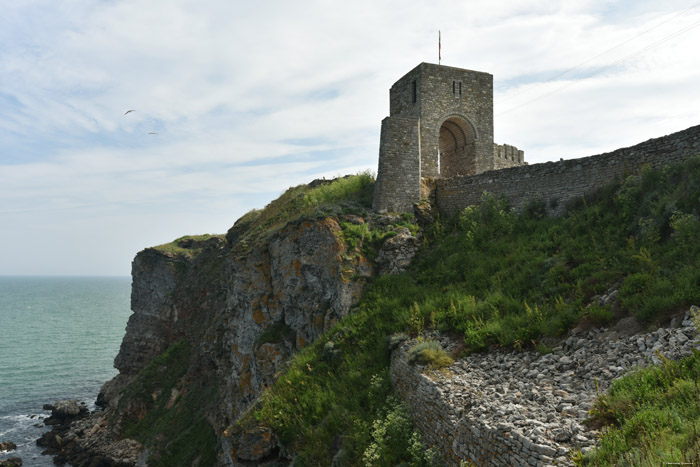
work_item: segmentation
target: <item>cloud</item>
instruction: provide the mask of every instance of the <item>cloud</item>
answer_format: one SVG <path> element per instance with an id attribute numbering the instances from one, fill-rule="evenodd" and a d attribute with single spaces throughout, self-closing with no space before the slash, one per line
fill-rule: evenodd
<path id="1" fill-rule="evenodd" d="M 530 162 L 590 155 L 697 125 L 700 65 L 694 58 L 694 44 L 700 43 L 700 26 L 671 37 L 700 21 L 700 10 L 683 1 L 651 2 L 596 0 L 553 2 L 543 0 L 400 2 L 301 0 L 297 2 L 165 1 L 3 1 L 0 35 L 0 242 L 16 245 L 0 269 L 1 273 L 56 271 L 76 257 L 82 257 L 70 270 L 87 273 L 127 273 L 130 254 L 154 241 L 163 242 L 186 233 L 225 231 L 245 210 L 262 206 L 289 186 L 319 178 L 376 168 L 380 122 L 388 113 L 388 87 L 421 61 L 437 62 L 437 29 L 442 30 L 442 63 L 494 73 L 497 142 L 521 146 Z M 36 255 L 35 266 L 22 259 L 48 242 L 52 249 Z M 98 250 L 97 237 L 115 246 L 113 255 Z"/>

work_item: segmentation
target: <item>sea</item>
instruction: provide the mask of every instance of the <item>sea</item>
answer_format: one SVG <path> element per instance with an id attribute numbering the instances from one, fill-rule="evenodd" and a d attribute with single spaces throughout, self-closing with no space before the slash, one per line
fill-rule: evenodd
<path id="1" fill-rule="evenodd" d="M 48 429 L 42 422 L 51 412 L 42 409 L 43 405 L 64 399 L 74 399 L 86 403 L 92 411 L 96 408 L 94 403 L 102 384 L 117 374 L 113 366 L 130 313 L 130 295 L 131 281 L 129 277 L 14 277 L 0 276 L 0 442 L 11 441 L 18 446 L 17 450 L 8 452 L 0 451 L 0 461 L 12 457 L 20 457 L 26 466 L 54 466 L 51 456 L 41 456 L 41 449 L 34 442 Z"/>

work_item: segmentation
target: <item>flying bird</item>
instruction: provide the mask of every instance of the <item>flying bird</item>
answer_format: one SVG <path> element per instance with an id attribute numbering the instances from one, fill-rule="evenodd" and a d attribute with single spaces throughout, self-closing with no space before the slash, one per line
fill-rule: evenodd
<path id="1" fill-rule="evenodd" d="M 124 115 L 128 115 L 130 113 L 135 111 L 135 109 L 130 109 L 126 111 Z"/>
<path id="2" fill-rule="evenodd" d="M 158 135 L 158 133 L 156 132 L 149 132 L 148 135 Z"/>

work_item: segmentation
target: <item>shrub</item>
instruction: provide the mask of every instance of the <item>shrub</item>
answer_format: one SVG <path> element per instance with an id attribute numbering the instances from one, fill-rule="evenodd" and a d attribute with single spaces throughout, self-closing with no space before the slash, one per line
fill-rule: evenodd
<path id="1" fill-rule="evenodd" d="M 447 367 L 453 364 L 454 360 L 445 352 L 437 341 L 426 341 L 417 344 L 410 349 L 408 353 L 409 362 L 427 365 L 431 368 L 438 369 Z"/>
<path id="2" fill-rule="evenodd" d="M 388 400 L 385 410 L 378 419 L 373 421 L 371 431 L 371 442 L 364 451 L 362 457 L 363 465 L 370 467 L 379 466 L 410 465 L 415 467 L 438 465 L 436 452 L 432 449 L 426 449 L 421 440 L 419 435 L 413 428 L 413 424 L 406 406 L 393 397 Z"/>
<path id="3" fill-rule="evenodd" d="M 256 343 L 260 345 L 267 343 L 281 343 L 285 341 L 294 341 L 296 333 L 290 326 L 283 322 L 277 322 L 268 326 L 257 338 Z"/>
<path id="4" fill-rule="evenodd" d="M 585 317 L 589 318 L 592 323 L 596 326 L 601 326 L 605 325 L 609 323 L 613 320 L 613 315 L 609 308 L 610 307 L 606 307 L 593 304 L 586 308 L 584 315 Z"/>

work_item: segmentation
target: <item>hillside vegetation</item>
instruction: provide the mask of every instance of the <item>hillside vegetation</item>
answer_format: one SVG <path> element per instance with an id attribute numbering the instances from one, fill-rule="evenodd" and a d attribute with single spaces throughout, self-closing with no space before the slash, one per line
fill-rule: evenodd
<path id="1" fill-rule="evenodd" d="M 434 329 L 462 337 L 465 353 L 501 348 L 548 350 L 548 345 L 576 325 L 604 325 L 623 316 L 634 315 L 644 326 L 657 326 L 675 311 L 700 301 L 700 183 L 700 158 L 694 158 L 681 166 L 659 170 L 646 170 L 569 207 L 566 216 L 554 219 L 544 216 L 544 201 L 531 203 L 522 214 L 514 214 L 505 201 L 486 195 L 480 207 L 470 207 L 454 218 L 438 218 L 424 234 L 424 245 L 407 273 L 377 278 L 370 284 L 362 301 L 336 328 L 299 353 L 240 426 L 263 424 L 272 428 L 299 465 L 327 465 L 330 458 L 337 465 L 432 465 L 434 453 L 425 449 L 411 425 L 410 415 L 390 389 L 388 369 L 392 336 L 402 332 L 417 335 Z M 598 422 L 610 425 L 602 442 L 605 451 L 578 462 L 599 465 L 658 465 L 658 461 L 681 462 L 700 450 L 698 431 L 698 354 L 685 362 L 669 364 L 646 377 L 642 372 L 619 381 L 598 407 Z M 615 307 L 599 305 L 594 297 L 614 289 L 620 292 Z M 372 234 L 354 237 L 358 249 Z M 635 456 L 622 459 L 631 450 Z"/>

